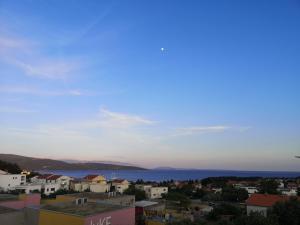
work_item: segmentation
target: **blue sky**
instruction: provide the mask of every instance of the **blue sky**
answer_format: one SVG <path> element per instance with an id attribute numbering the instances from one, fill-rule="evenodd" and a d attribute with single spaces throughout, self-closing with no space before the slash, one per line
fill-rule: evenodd
<path id="1" fill-rule="evenodd" d="M 300 2 L 295 0 L 281 1 L 262 0 L 258 1 L 211 0 L 203 1 L 63 1 L 42 1 L 32 0 L 16 1 L 0 0 L 0 134 L 1 152 L 59 159 L 104 160 L 129 162 L 148 167 L 167 166 L 192 168 L 263 170 L 300 170 L 300 161 L 294 158 L 300 151 L 300 106 L 299 102 L 300 66 Z"/>

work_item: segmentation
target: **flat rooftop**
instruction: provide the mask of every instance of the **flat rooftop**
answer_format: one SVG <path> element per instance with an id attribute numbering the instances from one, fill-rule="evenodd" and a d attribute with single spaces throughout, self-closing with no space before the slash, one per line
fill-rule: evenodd
<path id="1" fill-rule="evenodd" d="M 87 203 L 79 205 L 77 205 L 74 203 L 63 203 L 48 205 L 43 206 L 42 209 L 58 212 L 63 213 L 81 216 L 88 216 L 97 214 L 110 211 L 113 211 L 125 208 L 124 206 L 106 204 L 90 202 Z"/>
<path id="2" fill-rule="evenodd" d="M 142 208 L 152 206 L 154 205 L 158 205 L 160 203 L 156 202 L 143 200 L 144 201 L 139 201 L 135 202 L 135 206 L 138 207 L 144 207 Z"/>
<path id="3" fill-rule="evenodd" d="M 110 197 L 108 193 L 101 193 L 85 192 L 81 192 L 83 193 L 67 194 L 63 196 L 68 196 L 78 198 L 86 198 L 96 200 L 103 200 L 113 198 L 125 198 L 131 195 L 124 195 L 118 194 Z"/>
<path id="4" fill-rule="evenodd" d="M 19 196 L 18 195 L 6 194 L 0 194 L 0 202 L 7 201 L 12 201 L 19 200 Z"/>

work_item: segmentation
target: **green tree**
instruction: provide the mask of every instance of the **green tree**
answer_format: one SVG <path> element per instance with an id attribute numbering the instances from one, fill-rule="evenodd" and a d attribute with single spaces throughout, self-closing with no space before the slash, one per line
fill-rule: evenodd
<path id="1" fill-rule="evenodd" d="M 21 169 L 18 165 L 14 163 L 10 163 L 5 161 L 0 160 L 0 170 L 2 170 L 12 174 L 19 174 L 23 171 Z"/>
<path id="2" fill-rule="evenodd" d="M 242 216 L 235 220 L 233 222 L 234 225 L 278 225 L 277 220 L 272 217 L 267 218 L 262 215 L 258 213 L 251 213 L 250 216 Z M 284 224 L 287 225 L 289 224 Z"/>
<path id="3" fill-rule="evenodd" d="M 122 193 L 129 195 L 135 195 L 135 200 L 138 201 L 144 200 L 146 199 L 146 195 L 145 191 L 137 189 L 136 189 L 134 185 L 130 185 L 128 189 L 127 189 Z"/>
<path id="4" fill-rule="evenodd" d="M 260 193 L 267 194 L 278 194 L 278 193 L 277 189 L 279 185 L 277 181 L 273 179 L 265 179 L 260 182 L 260 186 L 259 187 Z"/>
<path id="5" fill-rule="evenodd" d="M 178 202 L 179 206 L 183 207 L 184 208 L 188 208 L 191 203 L 190 199 L 185 195 L 177 192 L 170 192 L 164 196 L 165 199 L 169 201 L 171 201 Z"/>
<path id="6" fill-rule="evenodd" d="M 207 219 L 210 220 L 217 220 L 223 215 L 230 215 L 234 218 L 236 218 L 242 215 L 242 213 L 241 209 L 236 206 L 231 204 L 224 203 L 217 206 L 207 215 Z"/>
<path id="7" fill-rule="evenodd" d="M 279 202 L 275 204 L 271 212 L 271 214 L 278 218 L 279 225 L 299 225 L 300 223 L 300 201 L 295 197 L 296 198 L 292 198 L 288 201 L 284 202 Z"/>

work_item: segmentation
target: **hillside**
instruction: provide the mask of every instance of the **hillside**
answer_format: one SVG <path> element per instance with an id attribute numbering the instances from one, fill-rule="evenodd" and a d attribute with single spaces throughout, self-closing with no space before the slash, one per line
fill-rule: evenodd
<path id="1" fill-rule="evenodd" d="M 32 171 L 47 170 L 144 170 L 144 168 L 137 167 L 133 166 L 127 166 L 110 164 L 102 163 L 70 163 L 58 160 L 47 159 L 28 157 L 18 155 L 8 154 L 0 154 L 0 160 L 2 160 L 10 163 L 14 163 L 18 164 L 21 169 L 24 169 Z"/>

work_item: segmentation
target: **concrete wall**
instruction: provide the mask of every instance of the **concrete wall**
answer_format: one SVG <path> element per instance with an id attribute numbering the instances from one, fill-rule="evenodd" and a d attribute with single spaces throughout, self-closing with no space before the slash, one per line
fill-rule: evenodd
<path id="1" fill-rule="evenodd" d="M 25 223 L 25 221 L 23 211 L 15 211 L 17 212 L 12 212 L 8 213 L 0 214 L 0 224 L 7 225 L 24 225 Z"/>
<path id="2" fill-rule="evenodd" d="M 117 196 L 101 200 L 96 201 L 99 202 L 103 202 L 107 204 L 111 204 L 127 206 L 134 206 L 135 200 L 135 196 L 133 195 L 120 195 L 122 196 Z"/>

